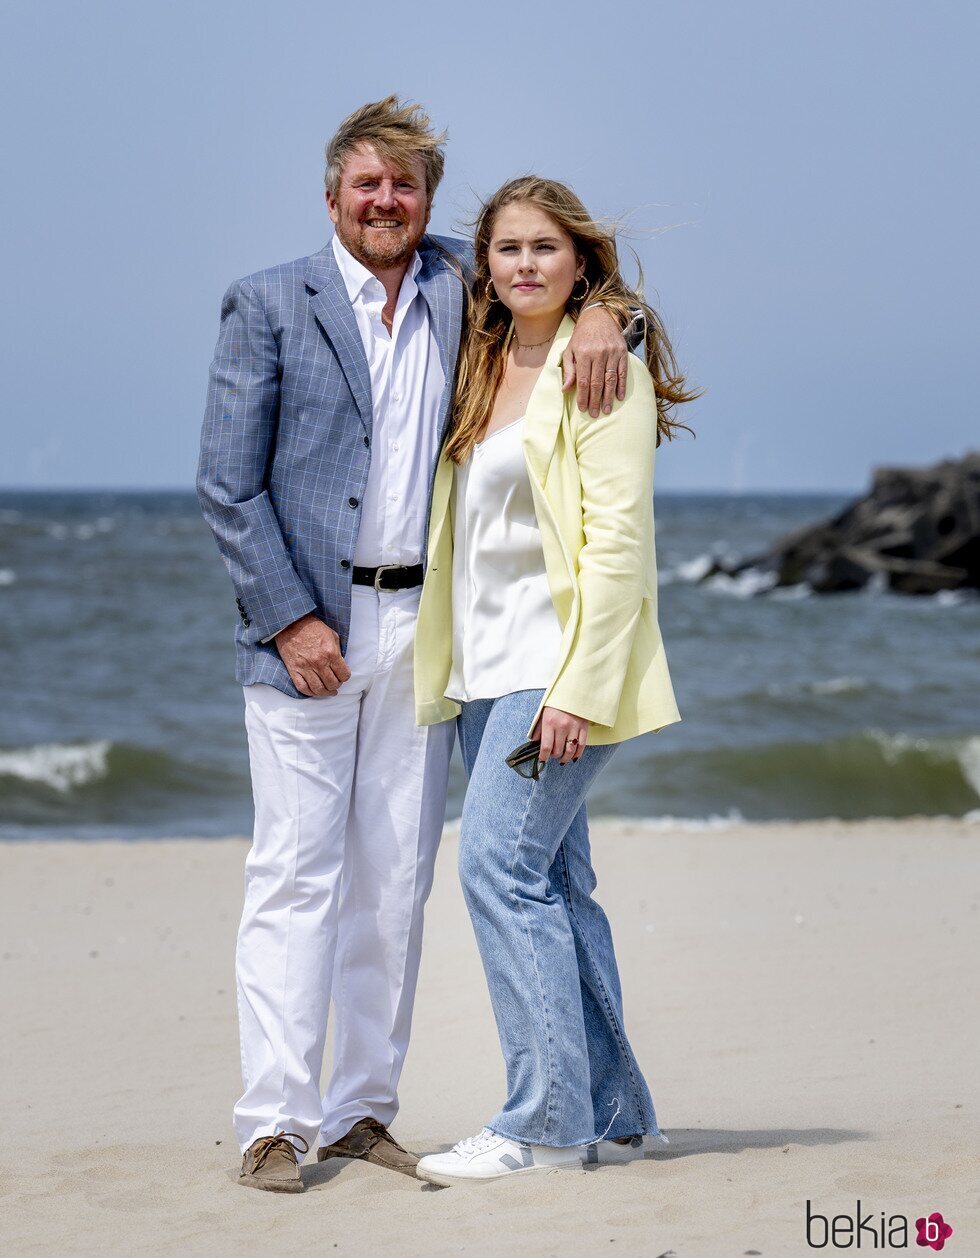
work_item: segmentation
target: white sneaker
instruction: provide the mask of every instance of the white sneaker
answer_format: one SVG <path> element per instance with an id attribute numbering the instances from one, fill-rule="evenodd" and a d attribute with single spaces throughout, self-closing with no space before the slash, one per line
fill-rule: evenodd
<path id="1" fill-rule="evenodd" d="M 608 1139 L 598 1141 L 586 1147 L 584 1160 L 585 1164 L 608 1164 L 625 1163 L 642 1159 L 649 1153 L 662 1150 L 670 1144 L 665 1136 L 658 1138 L 648 1135 L 632 1137 L 628 1143 L 621 1143 Z"/>
<path id="2" fill-rule="evenodd" d="M 483 1180 L 534 1171 L 552 1171 L 562 1169 L 581 1168 L 585 1155 L 585 1147 L 556 1147 L 518 1143 L 484 1128 L 478 1135 L 459 1141 L 449 1153 L 430 1154 L 421 1158 L 416 1168 L 416 1175 L 423 1180 L 447 1187 L 461 1180 L 475 1179 Z"/>

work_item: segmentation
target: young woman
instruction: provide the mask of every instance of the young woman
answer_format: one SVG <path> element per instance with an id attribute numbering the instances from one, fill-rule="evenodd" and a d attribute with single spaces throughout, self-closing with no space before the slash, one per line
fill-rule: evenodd
<path id="1" fill-rule="evenodd" d="M 619 977 L 608 920 L 595 899 L 584 796 L 621 741 L 679 720 L 658 625 L 652 494 L 655 447 L 679 425 L 668 416 L 672 405 L 690 400 L 659 318 L 620 276 L 613 234 L 596 224 L 571 189 L 553 181 L 527 176 L 504 185 L 484 207 L 475 232 L 476 278 L 453 425 L 437 470 L 415 648 L 417 714 L 420 725 L 457 717 L 461 748 L 469 782 L 461 825 L 459 871 L 487 978 L 507 1071 L 507 1099 L 480 1134 L 419 1162 L 417 1175 L 439 1184 L 601 1161 L 624 1161 L 665 1142 L 646 1083 L 625 1035 Z M 561 357 L 582 308 L 599 301 L 628 320 L 638 307 L 645 321 L 645 360 L 630 356 L 625 400 L 594 419 L 562 392 Z M 529 739 L 541 744 L 512 756 Z"/>

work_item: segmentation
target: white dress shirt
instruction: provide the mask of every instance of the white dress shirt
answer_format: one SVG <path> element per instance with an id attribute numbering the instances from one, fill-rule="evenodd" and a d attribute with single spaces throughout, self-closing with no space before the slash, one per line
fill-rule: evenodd
<path id="1" fill-rule="evenodd" d="M 439 450 L 438 412 L 446 381 L 427 305 L 414 279 L 423 264 L 416 252 L 401 284 L 390 335 L 381 318 L 386 296 L 383 284 L 345 248 L 334 234 L 333 251 L 349 296 L 369 366 L 373 409 L 372 454 L 369 474 L 362 500 L 360 524 L 353 557 L 354 565 L 374 567 L 389 563 L 410 566 L 421 562 L 428 503 L 429 478 Z"/>
<path id="2" fill-rule="evenodd" d="M 522 689 L 546 689 L 553 679 L 559 657 L 561 630 L 548 585 L 544 556 L 522 444 L 524 426 L 523 417 L 489 435 L 455 471 L 454 543 L 452 579 L 453 663 L 445 696 L 458 702 L 499 697 Z"/>

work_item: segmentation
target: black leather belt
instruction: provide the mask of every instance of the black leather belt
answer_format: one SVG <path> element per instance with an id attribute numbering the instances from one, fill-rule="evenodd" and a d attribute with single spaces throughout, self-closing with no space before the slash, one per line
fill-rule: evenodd
<path id="1" fill-rule="evenodd" d="M 422 564 L 407 567 L 390 564 L 377 567 L 353 567 L 353 580 L 355 584 L 371 586 L 380 591 L 396 591 L 417 587 L 423 583 L 423 568 Z"/>

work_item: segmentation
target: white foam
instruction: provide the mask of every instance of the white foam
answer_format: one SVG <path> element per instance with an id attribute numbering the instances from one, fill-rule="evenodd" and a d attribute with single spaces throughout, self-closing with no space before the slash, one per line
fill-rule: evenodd
<path id="1" fill-rule="evenodd" d="M 926 752 L 934 749 L 934 741 L 921 737 L 916 737 L 903 733 L 890 734 L 880 729 L 874 728 L 866 730 L 867 736 L 877 745 L 885 761 L 891 765 L 897 764 L 903 755 L 911 751 Z"/>
<path id="2" fill-rule="evenodd" d="M 730 828 L 745 825 L 746 821 L 742 813 L 736 808 L 731 808 L 726 815 L 712 814 L 706 817 L 694 818 L 669 815 L 659 815 L 641 818 L 629 816 L 607 815 L 596 815 L 594 821 L 606 823 L 611 822 L 630 827 L 657 830 L 670 830 L 699 831 Z"/>
<path id="3" fill-rule="evenodd" d="M 77 744 L 41 744 L 29 747 L 0 751 L 0 776 L 15 777 L 24 781 L 42 783 L 64 794 L 77 787 L 106 777 L 108 769 L 108 754 L 111 744 L 106 740 Z"/>
<path id="4" fill-rule="evenodd" d="M 678 564 L 672 575 L 684 582 L 697 583 L 708 573 L 716 561 L 711 554 L 702 554 L 688 561 Z"/>
<path id="5" fill-rule="evenodd" d="M 980 736 L 973 736 L 964 740 L 957 754 L 957 758 L 965 777 L 976 794 L 980 797 Z"/>
<path id="6" fill-rule="evenodd" d="M 659 815 L 643 817 L 612 813 L 590 814 L 590 824 L 602 825 L 611 824 L 635 829 L 658 831 L 680 830 L 693 832 L 737 827 L 749 824 L 738 809 L 732 807 L 726 815 L 714 814 L 704 817 L 685 817 L 669 815 Z M 457 817 L 446 819 L 443 836 L 458 840 L 462 820 Z"/>
<path id="7" fill-rule="evenodd" d="M 110 532 L 116 527 L 115 520 L 111 517 L 100 517 L 93 522 L 84 523 L 74 526 L 73 535 L 77 540 L 90 540 L 98 535 Z"/>
<path id="8" fill-rule="evenodd" d="M 886 762 L 895 766 L 904 754 L 912 751 L 929 754 L 935 759 L 948 761 L 951 756 L 959 765 L 964 777 L 973 791 L 980 797 L 980 736 L 975 735 L 964 738 L 935 738 L 915 737 L 904 733 L 888 734 L 878 729 L 871 729 L 866 732 L 878 745 Z"/>
<path id="9" fill-rule="evenodd" d="M 10 586 L 16 581 L 16 573 L 11 569 L 4 568 L 0 570 L 0 587 Z"/>
<path id="10" fill-rule="evenodd" d="M 828 695 L 858 692 L 867 689 L 866 681 L 860 677 L 844 676 L 813 683 L 809 688 L 813 694 Z"/>
<path id="11" fill-rule="evenodd" d="M 733 576 L 723 573 L 716 574 L 707 580 L 706 584 L 708 588 L 740 598 L 749 598 L 770 591 L 776 583 L 777 577 L 776 572 L 755 568 L 749 568 Z"/>
<path id="12" fill-rule="evenodd" d="M 974 602 L 980 597 L 980 592 L 970 588 L 941 590 L 929 597 L 938 607 L 955 607 Z"/>

